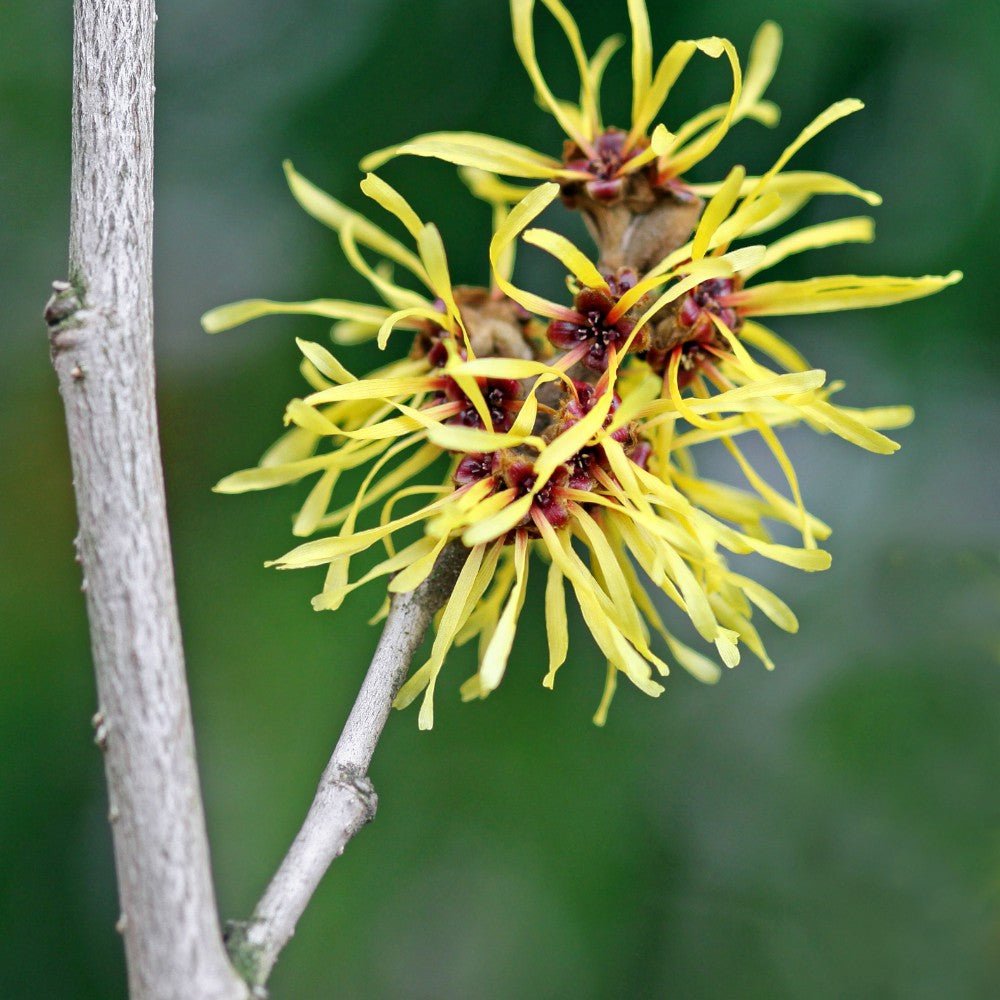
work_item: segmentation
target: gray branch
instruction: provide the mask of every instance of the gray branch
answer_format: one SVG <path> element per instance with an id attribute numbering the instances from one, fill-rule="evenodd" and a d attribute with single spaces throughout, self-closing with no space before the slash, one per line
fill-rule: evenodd
<path id="1" fill-rule="evenodd" d="M 46 310 L 52 357 L 64 401 L 79 520 L 78 559 L 82 562 L 100 709 L 95 717 L 96 739 L 104 752 L 128 976 L 132 1000 L 243 1000 L 249 992 L 229 963 L 218 924 L 195 754 L 171 561 L 154 396 L 152 272 L 153 74 L 154 0 L 75 0 L 70 282 L 58 282 Z"/>
<path id="2" fill-rule="evenodd" d="M 245 977 L 256 986 L 263 986 L 331 862 L 342 853 L 350 839 L 376 814 L 377 797 L 366 773 L 389 714 L 396 694 L 434 616 L 450 595 L 468 552 L 457 543 L 445 549 L 430 577 L 417 590 L 395 596 L 370 667 L 322 778 L 303 825 L 248 923 L 230 925 L 229 944 L 235 963 Z"/>

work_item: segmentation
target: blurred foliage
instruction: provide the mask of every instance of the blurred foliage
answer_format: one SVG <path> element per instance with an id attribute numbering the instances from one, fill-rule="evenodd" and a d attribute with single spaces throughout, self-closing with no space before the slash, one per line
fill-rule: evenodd
<path id="1" fill-rule="evenodd" d="M 914 401 L 919 413 L 899 455 L 885 460 L 795 432 L 788 436 L 813 509 L 833 524 L 834 570 L 816 579 L 765 566 L 759 572 L 799 610 L 800 636 L 770 635 L 776 676 L 748 661 L 711 689 L 676 675 L 659 702 L 622 689 L 604 731 L 589 724 L 604 674 L 593 650 L 579 642 L 554 694 L 543 690 L 540 630 L 526 628 L 506 683 L 486 704 L 460 706 L 456 692 L 470 665 L 459 657 L 442 678 L 435 732 L 418 734 L 414 711 L 394 718 L 373 767 L 381 811 L 327 878 L 272 980 L 275 998 L 656 996 L 988 998 L 1000 982 L 1000 678 L 996 282 L 998 37 L 1000 9 L 993 0 L 823 0 L 679 5 L 650 0 L 658 49 L 676 38 L 721 32 L 744 48 L 764 16 L 784 25 L 787 49 L 771 94 L 785 110 L 776 134 L 745 124 L 701 175 L 709 179 L 735 159 L 760 168 L 823 105 L 849 94 L 866 100 L 869 110 L 825 133 L 797 163 L 840 172 L 885 194 L 876 246 L 835 250 L 790 263 L 786 272 L 922 273 L 964 267 L 966 283 L 936 299 L 887 311 L 783 323 L 814 363 L 846 378 L 857 403 Z M 282 186 L 282 156 L 338 196 L 360 206 L 355 163 L 366 150 L 433 128 L 483 129 L 543 148 L 558 141 L 512 54 L 504 0 L 178 0 L 162 6 L 158 32 L 157 264 L 161 418 L 181 604 L 222 912 L 245 916 L 296 829 L 376 639 L 364 622 L 378 598 L 361 592 L 335 617 L 311 612 L 312 575 L 264 572 L 262 561 L 287 549 L 296 490 L 229 498 L 208 492 L 220 475 L 252 463 L 279 430 L 283 403 L 299 390 L 293 334 L 323 338 L 322 324 L 276 320 L 213 339 L 198 330 L 203 309 L 238 296 L 365 295 L 330 236 L 298 210 Z M 95 707 L 82 600 L 70 545 L 75 526 L 62 416 L 39 317 L 49 280 L 64 275 L 68 193 L 71 11 L 65 1 L 0 5 L 0 555 L 0 728 L 4 758 L 0 835 L 0 997 L 106 999 L 125 994 L 103 777 L 87 720 Z M 426 216 L 441 222 L 459 280 L 483 279 L 488 218 L 443 167 L 403 161 L 386 168 Z M 590 44 L 625 26 L 625 2 L 573 1 Z M 691 69 L 673 111 L 679 116 L 721 96 L 724 80 L 712 65 Z M 557 89 L 573 77 L 550 32 L 541 50 Z M 610 93 L 624 107 L 628 57 L 617 56 Z M 811 219 L 858 209 L 844 202 L 817 207 Z M 731 478 L 720 456 L 708 455 L 708 469 Z M 374 355 L 360 348 L 350 360 L 361 369 Z"/>

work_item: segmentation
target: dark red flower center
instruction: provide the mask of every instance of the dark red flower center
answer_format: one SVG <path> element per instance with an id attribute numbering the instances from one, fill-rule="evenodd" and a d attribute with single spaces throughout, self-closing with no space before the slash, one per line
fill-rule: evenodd
<path id="1" fill-rule="evenodd" d="M 581 359 L 582 363 L 592 370 L 602 372 L 607 369 L 609 352 L 612 347 L 619 349 L 632 331 L 634 325 L 632 321 L 624 317 L 612 320 L 609 315 L 617 303 L 617 298 L 599 289 L 584 289 L 575 298 L 572 318 L 554 320 L 549 326 L 547 334 L 551 343 L 558 348 L 569 351 L 586 344 L 586 350 Z"/>
<path id="2" fill-rule="evenodd" d="M 569 169 L 590 175 L 592 179 L 585 182 L 586 192 L 597 201 L 612 202 L 622 194 L 625 182 L 622 172 L 624 166 L 649 144 L 644 140 L 626 149 L 627 133 L 618 129 L 610 128 L 595 138 L 590 150 L 583 150 L 574 143 L 568 143 L 564 153 L 564 164 Z"/>
<path id="3" fill-rule="evenodd" d="M 473 453 L 464 456 L 459 463 L 453 475 L 453 480 L 457 486 L 468 486 L 494 475 L 497 468 L 497 453 Z"/>
<path id="4" fill-rule="evenodd" d="M 574 380 L 575 398 L 569 397 L 563 407 L 557 422 L 557 432 L 561 433 L 576 423 L 591 411 L 601 397 L 596 388 L 589 383 Z M 621 398 L 616 392 L 612 397 L 608 414 L 602 426 L 608 427 L 621 404 Z M 628 435 L 628 429 L 623 427 L 613 432 L 612 437 L 619 442 L 624 441 Z"/>
<path id="5" fill-rule="evenodd" d="M 513 424 L 520 406 L 521 385 L 515 380 L 478 378 L 477 382 L 481 390 L 495 431 L 507 432 Z M 456 381 L 449 376 L 442 376 L 438 381 L 438 387 L 435 395 L 438 402 L 444 401 L 461 403 L 461 409 L 456 415 L 449 418 L 447 423 L 476 428 L 483 428 L 483 421 L 478 410 Z"/>
<path id="6" fill-rule="evenodd" d="M 716 329 L 711 317 L 715 315 L 731 329 L 735 332 L 742 326 L 742 318 L 736 309 L 723 303 L 727 298 L 739 289 L 741 283 L 737 277 L 708 279 L 696 286 L 683 299 L 678 312 L 678 322 L 691 332 L 688 339 L 715 339 Z"/>

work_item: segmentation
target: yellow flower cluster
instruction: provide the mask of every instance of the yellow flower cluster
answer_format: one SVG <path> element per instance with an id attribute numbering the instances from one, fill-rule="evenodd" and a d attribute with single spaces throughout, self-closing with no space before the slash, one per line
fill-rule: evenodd
<path id="1" fill-rule="evenodd" d="M 839 388 L 761 321 L 765 317 L 882 306 L 932 294 L 960 279 L 960 273 L 919 278 L 831 276 L 799 281 L 758 282 L 758 274 L 801 251 L 874 239 L 871 218 L 853 217 L 803 228 L 765 243 L 759 238 L 792 218 L 813 196 L 841 193 L 877 206 L 879 197 L 829 173 L 785 170 L 792 158 L 818 133 L 863 105 L 841 100 L 816 117 L 763 173 L 752 177 L 737 165 L 719 183 L 689 183 L 687 176 L 743 118 L 774 126 L 779 110 L 763 97 L 781 53 L 781 31 L 764 23 L 753 42 L 745 72 L 731 42 L 715 37 L 676 42 L 656 64 L 645 3 L 630 0 L 633 104 L 627 131 L 602 124 L 601 77 L 622 39 L 610 38 L 588 57 L 575 21 L 560 0 L 540 0 L 565 34 L 581 79 L 578 102 L 555 97 L 534 54 L 535 0 L 511 0 L 515 44 L 537 96 L 567 135 L 560 158 L 506 140 L 467 132 L 424 135 L 366 157 L 361 168 L 372 172 L 401 154 L 429 157 L 457 165 L 472 193 L 494 207 L 488 286 L 455 286 L 439 232 L 384 180 L 368 171 L 360 188 L 409 235 L 405 243 L 324 193 L 286 165 L 290 189 L 304 210 L 337 232 L 344 254 L 382 300 L 379 306 L 328 299 L 293 303 L 249 299 L 213 310 L 202 321 L 210 333 L 276 312 L 334 319 L 333 340 L 345 345 L 374 337 L 383 350 L 396 330 L 411 335 L 406 356 L 360 378 L 320 344 L 298 340 L 311 393 L 288 404 L 288 431 L 253 468 L 227 477 L 216 488 L 223 493 L 268 488 L 319 475 L 294 521 L 296 536 L 334 531 L 303 543 L 273 564 L 281 568 L 327 567 L 316 609 L 337 609 L 352 590 L 384 577 L 391 595 L 422 584 L 449 543 L 468 549 L 460 577 L 440 615 L 430 656 L 407 680 L 396 699 L 400 708 L 422 695 L 419 727 L 432 727 L 434 689 L 450 648 L 476 639 L 479 667 L 460 689 L 464 699 L 485 698 L 503 680 L 526 596 L 533 552 L 545 567 L 544 609 L 550 656 L 543 683 L 550 688 L 569 651 L 567 583 L 609 667 L 596 722 L 603 724 L 619 674 L 655 697 L 672 661 L 708 683 L 739 662 L 741 644 L 772 667 L 752 617 L 755 609 L 786 632 L 798 629 L 794 613 L 773 592 L 731 568 L 726 554 L 756 554 L 804 571 L 825 570 L 831 559 L 818 545 L 831 530 L 805 509 L 795 470 L 775 431 L 799 423 L 886 455 L 899 447 L 881 431 L 907 425 L 913 413 L 903 406 L 856 410 L 831 401 Z M 732 97 L 671 130 L 656 121 L 686 64 L 700 55 L 729 65 Z M 568 301 L 554 302 L 513 283 L 518 240 L 554 256 L 568 272 Z M 750 489 L 742 490 L 698 476 L 693 447 L 715 439 L 730 453 Z M 598 251 L 591 256 L 559 233 L 532 224 L 557 198 L 584 217 Z M 677 606 L 715 657 L 686 644 L 668 627 L 647 588 L 651 586 Z M 745 433 L 760 436 L 784 476 L 784 492 L 765 481 L 737 443 Z M 349 505 L 331 510 L 333 491 L 342 472 L 364 466 L 368 470 Z M 350 558 L 377 545 L 386 557 L 352 580 Z M 801 543 L 775 542 L 767 523 L 789 525 Z M 448 472 L 426 484 L 444 462 Z"/>

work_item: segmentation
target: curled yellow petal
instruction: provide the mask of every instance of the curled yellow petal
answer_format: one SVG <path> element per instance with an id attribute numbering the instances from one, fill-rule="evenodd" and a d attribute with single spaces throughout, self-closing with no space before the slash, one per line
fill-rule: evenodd
<path id="1" fill-rule="evenodd" d="M 539 66 L 535 50 L 533 19 L 535 0 L 511 0 L 511 13 L 515 47 L 533 85 L 538 99 L 556 119 L 567 135 L 585 150 L 589 148 L 589 137 L 579 130 L 577 121 L 565 112 L 562 102 L 556 99 L 546 82 Z M 550 1 L 545 4 L 554 13 L 558 6 Z M 560 21 L 565 31 L 566 24 Z"/>
<path id="2" fill-rule="evenodd" d="M 696 43 L 699 49 L 711 57 L 716 58 L 724 54 L 729 62 L 732 75 L 732 95 L 721 120 L 711 128 L 669 153 L 663 166 L 674 176 L 679 176 L 704 159 L 716 148 L 728 132 L 733 122 L 742 92 L 742 73 L 737 54 L 731 42 L 725 39 L 714 37 L 700 40 Z"/>
<path id="3" fill-rule="evenodd" d="M 637 105 L 633 104 L 632 123 L 628 141 L 630 146 L 643 136 L 665 103 L 671 89 L 693 55 L 699 49 L 695 41 L 678 41 L 668 51 L 659 64 L 655 75 L 641 102 Z M 664 148 L 665 140 L 672 138 L 665 128 L 658 126 L 659 137 L 654 145 L 658 156 L 668 151 Z"/>
<path id="4" fill-rule="evenodd" d="M 359 235 L 354 220 L 348 220 L 341 228 L 339 234 L 341 246 L 351 266 L 370 282 L 387 303 L 396 310 L 408 308 L 431 307 L 423 296 L 394 282 L 382 269 L 370 267 L 361 254 L 357 244 Z M 430 288 L 430 279 L 422 264 L 418 263 L 420 281 Z"/>
<path id="5" fill-rule="evenodd" d="M 780 27 L 774 22 L 766 21 L 759 28 L 752 42 L 737 116 L 742 117 L 751 113 L 752 109 L 759 107 L 764 93 L 774 76 L 782 47 L 782 33 Z M 776 112 L 773 117 L 769 116 L 765 123 L 771 125 L 776 124 L 777 116 Z"/>
<path id="6" fill-rule="evenodd" d="M 399 219 L 415 239 L 419 237 L 423 227 L 423 222 L 406 200 L 399 192 L 381 178 L 372 173 L 368 173 L 361 183 L 361 189 L 366 195 Z"/>
<path id="7" fill-rule="evenodd" d="M 427 320 L 446 328 L 448 323 L 448 317 L 427 306 L 415 306 L 397 310 L 386 317 L 380 326 L 377 333 L 377 344 L 380 349 L 385 349 L 392 332 L 399 326 L 413 328 L 412 320 L 419 318 Z"/>
<path id="8" fill-rule="evenodd" d="M 304 210 L 319 221 L 340 233 L 348 223 L 352 225 L 357 241 L 383 256 L 400 264 L 422 280 L 427 279 L 419 259 L 392 237 L 360 215 L 345 206 L 296 172 L 290 161 L 285 161 L 284 166 L 287 181 L 293 195 Z"/>
<path id="9" fill-rule="evenodd" d="M 517 204 L 495 232 L 490 244 L 490 259 L 497 285 L 505 294 L 530 312 L 550 317 L 566 314 L 566 308 L 515 286 L 503 273 L 502 261 L 507 248 L 528 225 L 559 196 L 559 184 L 547 183 L 539 186 Z"/>
<path id="10" fill-rule="evenodd" d="M 303 354 L 316 368 L 324 377 L 338 384 L 357 381 L 356 377 L 351 373 L 328 351 L 318 344 L 297 338 L 296 343 Z"/>
<path id="11" fill-rule="evenodd" d="M 522 237 L 525 242 L 543 249 L 559 260 L 581 285 L 591 288 L 608 290 L 607 281 L 598 269 L 583 252 L 568 239 L 560 234 L 544 229 L 532 229 L 525 232 Z"/>
<path id="12" fill-rule="evenodd" d="M 813 138 L 833 123 L 864 108 L 864 103 L 856 99 L 846 99 L 835 103 L 823 111 L 804 128 L 790 145 L 786 147 L 773 166 L 765 173 L 747 196 L 748 200 L 752 200 L 762 194 L 772 179 L 778 174 L 797 152 Z"/>
<path id="13" fill-rule="evenodd" d="M 256 467 L 230 474 L 218 482 L 212 489 L 217 493 L 232 494 L 267 489 L 295 482 L 314 472 L 324 469 L 331 464 L 332 457 L 329 453 L 291 462 L 263 467 Z"/>

